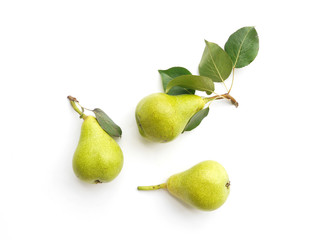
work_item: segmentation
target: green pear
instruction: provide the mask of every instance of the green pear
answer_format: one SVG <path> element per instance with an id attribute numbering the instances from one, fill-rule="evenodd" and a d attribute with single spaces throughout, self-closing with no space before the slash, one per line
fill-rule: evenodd
<path id="1" fill-rule="evenodd" d="M 140 134 L 144 137 L 155 142 L 168 142 L 176 138 L 181 133 L 192 116 L 203 108 L 206 102 L 206 100 L 199 96 L 188 94 L 173 96 L 162 93 L 155 93 L 143 98 L 138 104 L 136 108 L 135 115 Z"/>
<path id="2" fill-rule="evenodd" d="M 91 116 L 84 116 L 84 121 L 82 125 L 80 139 L 73 157 L 73 169 L 77 177 L 84 181 L 91 183 L 99 183 L 108 182 L 114 179 L 121 171 L 123 164 L 123 154 L 117 142 L 104 131 L 100 126 L 95 117 Z"/>
<path id="3" fill-rule="evenodd" d="M 225 203 L 230 191 L 230 182 L 226 171 L 222 165 L 215 161 L 209 160 L 202 162 L 183 172 L 174 175 L 169 178 L 166 183 L 152 186 L 142 186 L 138 187 L 138 190 L 151 190 L 163 188 L 168 190 L 171 194 L 186 203 L 202 210 L 209 211 L 215 210 Z"/>

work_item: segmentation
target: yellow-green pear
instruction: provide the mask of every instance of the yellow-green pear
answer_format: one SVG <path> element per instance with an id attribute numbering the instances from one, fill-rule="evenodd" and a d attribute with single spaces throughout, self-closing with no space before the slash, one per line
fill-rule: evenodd
<path id="1" fill-rule="evenodd" d="M 192 116 L 203 108 L 206 102 L 206 100 L 199 96 L 188 94 L 172 96 L 164 93 L 155 93 L 143 98 L 138 104 L 136 108 L 135 115 L 140 134 L 144 137 L 155 142 L 168 142 L 176 138 L 181 133 Z"/>
<path id="2" fill-rule="evenodd" d="M 99 183 L 108 182 L 114 179 L 121 171 L 123 164 L 123 154 L 117 142 L 104 131 L 100 126 L 95 117 L 91 116 L 86 116 L 82 125 L 80 139 L 73 157 L 73 169 L 77 177 L 84 181 L 91 183 Z"/>
<path id="3" fill-rule="evenodd" d="M 186 203 L 202 210 L 209 211 L 215 210 L 225 203 L 230 191 L 230 183 L 228 175 L 223 166 L 215 161 L 209 160 L 202 162 L 183 172 L 174 175 L 169 178 L 166 183 L 152 186 L 142 186 L 138 187 L 138 190 L 151 190 L 164 188 L 168 190 L 171 194 Z"/>
<path id="4" fill-rule="evenodd" d="M 123 154 L 121 148 L 111 136 L 121 136 L 122 130 L 100 109 L 91 110 L 87 109 L 85 110 L 93 111 L 99 119 L 99 123 L 95 117 L 85 115 L 83 112 L 85 108 L 80 105 L 77 99 L 71 96 L 67 96 L 73 108 L 80 116 L 84 120 L 81 128 L 81 132 L 79 142 L 73 157 L 73 169 L 76 176 L 80 179 L 89 183 L 99 183 L 110 182 L 116 177 L 117 177 L 121 170 L 123 165 Z M 108 128 L 117 129 L 118 132 L 112 131 Z M 104 124 L 100 126 L 100 121 Z M 82 111 L 77 107 L 81 107 Z"/>

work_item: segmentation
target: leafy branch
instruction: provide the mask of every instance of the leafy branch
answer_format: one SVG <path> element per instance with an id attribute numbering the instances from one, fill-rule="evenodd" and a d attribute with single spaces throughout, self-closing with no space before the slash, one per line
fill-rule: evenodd
<path id="1" fill-rule="evenodd" d="M 244 67 L 250 64 L 257 56 L 259 48 L 259 39 L 255 27 L 244 27 L 231 34 L 225 45 L 223 50 L 218 44 L 205 40 L 205 47 L 199 66 L 199 75 L 192 75 L 189 70 L 182 67 L 175 67 L 165 70 L 159 70 L 163 85 L 164 92 L 170 95 L 189 94 L 195 94 L 195 90 L 200 91 L 205 91 L 211 97 L 204 97 L 203 99 L 207 102 L 224 99 L 228 100 L 237 107 L 239 105 L 235 98 L 230 95 L 234 82 L 235 76 L 235 69 Z M 197 113 L 191 118 L 184 131 L 190 131 L 199 125 L 203 118 L 207 116 L 210 108 L 205 108 Z M 216 94 L 214 85 L 218 83 L 223 84 L 227 92 L 222 94 Z M 230 87 L 228 88 L 225 82 L 229 77 L 232 72 L 232 79 Z"/>

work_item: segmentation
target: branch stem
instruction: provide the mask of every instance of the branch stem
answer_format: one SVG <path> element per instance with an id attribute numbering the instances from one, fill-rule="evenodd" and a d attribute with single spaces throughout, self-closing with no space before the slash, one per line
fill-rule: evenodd
<path id="1" fill-rule="evenodd" d="M 229 94 L 233 86 L 234 80 L 235 67 L 233 67 L 232 72 L 232 82 L 229 90 L 228 93 Z"/>
<path id="2" fill-rule="evenodd" d="M 225 81 L 223 79 L 222 82 L 227 92 L 229 92 L 229 90 L 227 86 L 226 85 Z"/>
<path id="3" fill-rule="evenodd" d="M 231 103 L 237 107 L 239 106 L 238 102 L 228 93 L 227 93 L 220 95 L 216 95 L 212 97 L 206 98 L 205 99 L 209 102 L 214 100 L 227 99 L 231 101 Z"/>

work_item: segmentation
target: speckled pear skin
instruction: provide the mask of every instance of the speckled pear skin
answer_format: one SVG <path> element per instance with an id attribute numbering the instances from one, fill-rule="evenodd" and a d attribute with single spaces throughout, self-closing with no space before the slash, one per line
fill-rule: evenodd
<path id="1" fill-rule="evenodd" d="M 78 178 L 89 183 L 98 183 L 109 182 L 115 178 L 121 171 L 123 164 L 123 154 L 121 149 L 115 140 L 106 133 L 100 126 L 95 117 L 87 115 L 82 125 L 80 139 L 73 157 L 73 170 Z"/>
<path id="2" fill-rule="evenodd" d="M 140 134 L 144 137 L 155 142 L 167 142 L 171 141 L 181 134 L 189 120 L 193 115 L 204 107 L 205 101 L 199 96 L 189 94 L 173 96 L 162 93 L 155 93 L 144 98 L 137 104 L 135 115 Z"/>
<path id="3" fill-rule="evenodd" d="M 227 198 L 229 194 L 230 190 L 230 184 L 228 176 L 226 171 L 222 165 L 215 161 L 209 160 L 208 161 L 204 161 L 185 171 L 181 173 L 176 174 L 170 177 L 167 182 L 167 189 L 171 194 L 185 202 L 199 209 L 207 211 L 211 211 L 216 209 L 223 205 Z"/>

